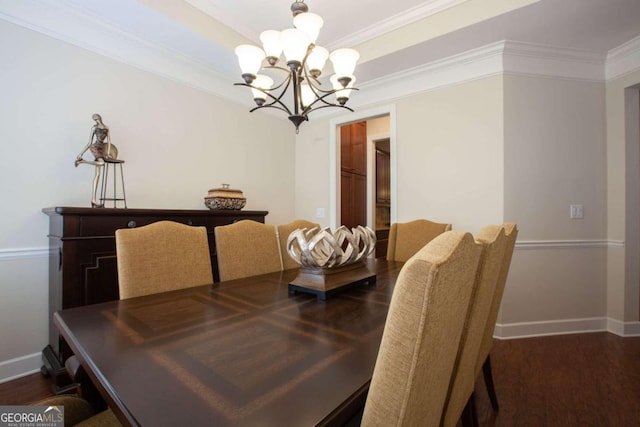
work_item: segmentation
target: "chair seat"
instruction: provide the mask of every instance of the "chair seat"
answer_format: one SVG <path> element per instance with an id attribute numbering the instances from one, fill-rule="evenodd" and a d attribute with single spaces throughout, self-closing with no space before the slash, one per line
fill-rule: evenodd
<path id="1" fill-rule="evenodd" d="M 109 409 L 100 412 L 96 414 L 90 403 L 86 400 L 76 395 L 59 395 L 46 398 L 32 404 L 35 406 L 64 406 L 64 423 L 65 427 L 75 426 L 88 427 L 120 427 L 121 424 L 113 412 Z"/>
<path id="2" fill-rule="evenodd" d="M 111 409 L 107 409 L 75 425 L 77 427 L 112 427 L 121 426 L 121 424 Z"/>

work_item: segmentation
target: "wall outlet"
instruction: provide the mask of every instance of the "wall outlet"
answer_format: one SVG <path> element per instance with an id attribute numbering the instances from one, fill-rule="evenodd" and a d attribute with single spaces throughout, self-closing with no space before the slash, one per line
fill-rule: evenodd
<path id="1" fill-rule="evenodd" d="M 577 205 L 570 205 L 570 219 L 582 219 L 584 218 L 583 209 L 583 205 L 579 205 L 575 204 Z"/>
<path id="2" fill-rule="evenodd" d="M 325 208 L 317 208 L 316 211 L 316 218 L 324 218 L 325 216 Z"/>

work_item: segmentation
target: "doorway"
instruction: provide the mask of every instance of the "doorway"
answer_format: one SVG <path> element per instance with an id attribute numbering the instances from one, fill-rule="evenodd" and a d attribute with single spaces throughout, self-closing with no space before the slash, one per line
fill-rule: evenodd
<path id="1" fill-rule="evenodd" d="M 375 230 L 377 235 L 376 256 L 386 256 L 386 243 L 389 225 L 395 218 L 396 201 L 395 196 L 396 177 L 395 158 L 395 110 L 393 106 L 387 106 L 382 108 L 349 115 L 352 120 L 346 121 L 335 120 L 331 122 L 331 133 L 330 137 L 331 159 L 330 224 L 334 229 L 343 224 L 350 228 L 358 225 L 365 225 Z"/>

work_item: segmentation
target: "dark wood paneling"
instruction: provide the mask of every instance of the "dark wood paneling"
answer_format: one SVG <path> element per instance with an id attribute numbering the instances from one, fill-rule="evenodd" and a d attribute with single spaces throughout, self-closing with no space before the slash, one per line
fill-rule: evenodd
<path id="1" fill-rule="evenodd" d="M 376 204 L 390 205 L 391 201 L 390 174 L 390 154 L 381 150 L 376 150 Z"/>
<path id="2" fill-rule="evenodd" d="M 366 226 L 366 176 L 343 171 L 341 173 L 341 224 L 351 228 L 361 225 Z"/>
<path id="3" fill-rule="evenodd" d="M 366 218 L 367 196 L 366 192 L 367 168 L 367 138 L 366 121 L 346 125 L 340 127 L 341 137 L 341 223 L 351 228 L 360 225 L 366 225 Z"/>
<path id="4" fill-rule="evenodd" d="M 386 256 L 388 245 L 388 241 L 389 229 L 380 229 L 376 231 L 376 241 L 375 258 L 386 258 Z"/>

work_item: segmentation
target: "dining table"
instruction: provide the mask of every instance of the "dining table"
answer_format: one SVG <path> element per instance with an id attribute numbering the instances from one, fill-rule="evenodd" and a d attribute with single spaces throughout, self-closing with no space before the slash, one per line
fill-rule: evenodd
<path id="1" fill-rule="evenodd" d="M 54 313 L 54 323 L 108 405 L 123 425 L 142 426 L 341 426 L 363 407 L 374 369 L 394 285 L 403 264 L 382 259 L 367 259 L 364 264 L 375 276 L 375 283 L 350 288 L 335 294 L 323 301 L 310 294 L 290 292 L 289 285 L 299 273 L 298 269 L 288 270 L 174 291 L 62 310 Z"/>

